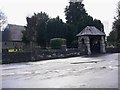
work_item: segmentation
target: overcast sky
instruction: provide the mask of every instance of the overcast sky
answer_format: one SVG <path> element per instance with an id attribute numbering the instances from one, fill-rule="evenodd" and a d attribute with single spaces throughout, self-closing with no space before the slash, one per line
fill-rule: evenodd
<path id="1" fill-rule="evenodd" d="M 62 18 L 64 22 L 66 21 L 65 18 L 64 10 L 65 10 L 66 5 L 69 5 L 69 0 L 0 0 L 0 10 L 1 8 L 4 13 L 5 13 L 8 18 L 8 23 L 12 24 L 25 25 L 26 25 L 26 18 L 27 16 L 31 16 L 34 12 L 36 13 L 41 11 L 45 12 L 52 18 L 57 17 L 55 16 L 60 16 L 60 18 Z M 83 0 L 83 2 L 85 5 L 85 9 L 86 9 L 88 14 L 92 16 L 93 18 L 100 19 L 104 25 L 105 27 L 105 32 L 108 36 L 108 34 L 111 30 L 112 23 L 114 19 L 113 18 L 117 15 L 116 10 L 117 6 L 117 2 L 120 0 Z"/>

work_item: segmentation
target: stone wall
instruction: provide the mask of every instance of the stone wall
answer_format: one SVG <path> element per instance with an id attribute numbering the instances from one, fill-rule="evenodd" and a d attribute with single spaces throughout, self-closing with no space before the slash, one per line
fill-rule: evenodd
<path id="1" fill-rule="evenodd" d="M 47 60 L 61 58 L 74 57 L 78 56 L 85 55 L 85 53 L 81 53 L 79 49 L 75 49 L 61 50 L 42 50 L 36 49 L 38 50 L 33 50 L 33 52 L 15 52 L 9 53 L 4 51 L 2 54 L 2 63 L 5 64 L 13 63 L 26 62 L 31 62 L 38 61 Z M 106 48 L 106 52 L 109 53 L 118 53 L 120 50 L 120 49 L 116 48 Z"/>
<path id="2" fill-rule="evenodd" d="M 115 48 L 109 47 L 110 48 L 106 48 L 106 53 L 119 53 L 120 52 L 120 48 L 116 47 Z"/>
<path id="3" fill-rule="evenodd" d="M 29 52 L 13 52 L 11 53 L 6 52 L 2 53 L 2 64 L 16 63 L 22 62 L 26 62 L 30 61 L 31 57 L 31 53 Z"/>
<path id="4" fill-rule="evenodd" d="M 24 62 L 35 61 L 47 60 L 51 59 L 64 58 L 71 57 L 80 56 L 81 54 L 79 50 L 77 49 L 70 49 L 65 51 L 63 50 L 35 50 L 32 52 L 14 52 L 10 53 L 6 52 L 2 53 L 2 62 L 3 64 L 14 63 Z"/>

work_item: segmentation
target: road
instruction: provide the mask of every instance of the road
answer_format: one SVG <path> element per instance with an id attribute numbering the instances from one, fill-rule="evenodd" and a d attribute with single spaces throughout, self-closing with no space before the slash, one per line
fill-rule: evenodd
<path id="1" fill-rule="evenodd" d="M 116 54 L 107 54 L 95 57 L 77 57 L 62 59 L 58 59 L 43 61 L 36 62 L 20 63 L 12 64 L 0 65 L 1 68 L 2 66 L 2 74 L 1 72 L 2 80 L 2 88 L 118 88 L 118 66 L 119 68 L 118 61 L 118 53 L 114 53 Z"/>

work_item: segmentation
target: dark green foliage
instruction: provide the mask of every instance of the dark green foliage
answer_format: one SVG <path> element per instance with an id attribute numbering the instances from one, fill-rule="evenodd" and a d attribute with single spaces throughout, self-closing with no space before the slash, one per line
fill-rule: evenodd
<path id="1" fill-rule="evenodd" d="M 118 7 L 118 16 L 116 17 L 114 23 L 113 21 L 113 25 L 112 30 L 107 38 L 109 44 L 115 45 L 120 44 L 120 2 L 119 0 Z"/>
<path id="2" fill-rule="evenodd" d="M 77 3 L 70 2 L 70 5 L 66 7 L 65 12 L 67 23 L 72 24 L 77 24 L 79 19 L 81 22 L 83 20 L 86 15 L 87 17 L 87 14 L 83 4 L 80 2 L 75 2 Z M 81 17 L 81 18 L 80 19 L 80 17 Z"/>
<path id="3" fill-rule="evenodd" d="M 36 23 L 37 17 L 36 19 L 35 15 L 31 17 L 28 17 L 26 18 L 27 22 L 27 26 L 25 26 L 25 31 L 21 32 L 23 33 L 23 38 L 22 39 L 24 43 L 25 43 L 29 42 L 28 43 L 37 41 L 36 40 Z"/>
<path id="4" fill-rule="evenodd" d="M 108 43 L 114 45 L 118 42 L 117 41 L 118 34 L 114 29 L 113 32 L 112 30 L 107 38 Z"/>
<path id="5" fill-rule="evenodd" d="M 26 29 L 27 30 L 23 31 L 23 38 L 22 38 L 24 43 L 29 44 L 31 41 L 37 43 L 39 46 L 44 47 L 49 46 L 50 39 L 55 38 L 67 38 L 67 28 L 66 24 L 62 21 L 63 20 L 59 18 L 59 16 L 55 18 L 49 19 L 48 15 L 45 13 L 41 13 L 43 12 L 36 14 L 35 13 L 32 17 L 28 17 L 26 18 L 27 22 L 27 26 L 25 27 Z"/>
<path id="6" fill-rule="evenodd" d="M 104 32 L 104 26 L 100 20 L 94 19 L 93 24 L 95 27 L 103 32 Z"/>
<path id="7" fill-rule="evenodd" d="M 27 32 L 26 31 L 22 31 L 23 35 L 22 40 L 27 46 L 30 42 L 27 37 Z"/>
<path id="8" fill-rule="evenodd" d="M 63 20 L 58 17 L 55 18 L 49 19 L 49 20 L 46 24 L 46 38 L 47 42 L 50 42 L 50 39 L 55 38 L 66 38 L 67 36 L 66 37 L 67 33 L 67 28 L 66 24 L 62 21 Z M 49 43 L 48 44 L 49 46 Z"/>
<path id="9" fill-rule="evenodd" d="M 24 31 L 23 32 L 23 39 L 22 37 L 23 42 L 27 44 L 34 43 L 35 43 L 40 46 L 44 48 L 47 46 L 49 47 L 50 43 L 50 39 L 55 38 L 65 38 L 67 40 L 66 45 L 67 43 L 67 47 L 73 47 L 71 48 L 77 47 L 77 39 L 76 35 L 81 31 L 87 26 L 95 26 L 100 30 L 104 31 L 104 29 L 103 25 L 100 20 L 95 19 L 95 20 L 92 19 L 94 18 L 87 14 L 83 4 L 80 2 L 75 2 L 77 3 L 69 2 L 70 5 L 65 8 L 66 22 L 65 24 L 62 20 L 62 19 L 59 18 L 59 16 L 55 18 L 49 18 L 47 14 L 42 12 L 40 13 L 34 13 L 34 15 L 26 18 L 27 22 L 27 26 L 25 26 L 26 30 Z"/>
<path id="10" fill-rule="evenodd" d="M 94 26 L 100 30 L 104 32 L 104 28 L 103 25 L 100 20 L 95 19 L 94 21 L 92 16 L 91 18 L 90 14 L 89 16 L 84 7 L 84 6 L 85 5 L 80 2 L 74 2 L 76 3 L 72 2 L 69 2 L 70 5 L 65 8 L 65 12 L 66 18 L 67 21 L 66 21 L 68 28 L 69 32 L 68 30 L 69 35 L 67 36 L 67 40 L 71 48 L 72 47 L 78 47 L 76 46 L 77 44 L 75 43 L 77 39 L 76 35 L 81 31 L 87 26 Z"/>
<path id="11" fill-rule="evenodd" d="M 78 40 L 74 40 L 71 44 L 71 45 L 73 48 L 77 48 L 78 46 Z"/>
<path id="12" fill-rule="evenodd" d="M 50 40 L 50 45 L 52 49 L 60 49 L 62 45 L 66 45 L 66 39 L 60 38 L 54 38 Z"/>
<path id="13" fill-rule="evenodd" d="M 33 13 L 35 14 L 31 17 L 28 17 L 26 18 L 27 22 L 27 26 L 24 28 L 27 30 L 23 31 L 23 38 L 22 39 L 24 43 L 28 43 L 32 42 L 36 43 L 41 46 L 44 47 L 46 46 L 46 34 L 45 33 L 46 23 L 49 18 L 47 14 L 42 12 L 37 14 Z"/>
<path id="14" fill-rule="evenodd" d="M 45 13 L 41 13 L 43 12 L 37 14 L 37 16 L 38 20 L 37 18 L 37 27 L 36 25 L 37 33 L 37 41 L 38 45 L 40 45 L 42 47 L 46 47 L 46 23 L 49 19 L 48 15 Z"/>

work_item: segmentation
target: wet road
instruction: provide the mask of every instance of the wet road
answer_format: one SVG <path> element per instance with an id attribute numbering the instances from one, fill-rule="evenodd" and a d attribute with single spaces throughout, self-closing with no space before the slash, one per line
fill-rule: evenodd
<path id="1" fill-rule="evenodd" d="M 0 65 L 0 66 L 2 70 L 1 77 L 2 75 L 2 88 L 117 88 L 118 86 L 118 53 L 114 53 L 116 54 L 107 54 L 97 57 L 78 57 L 63 59 L 58 59 L 46 61 L 36 62 L 20 63 L 14 64 Z"/>

